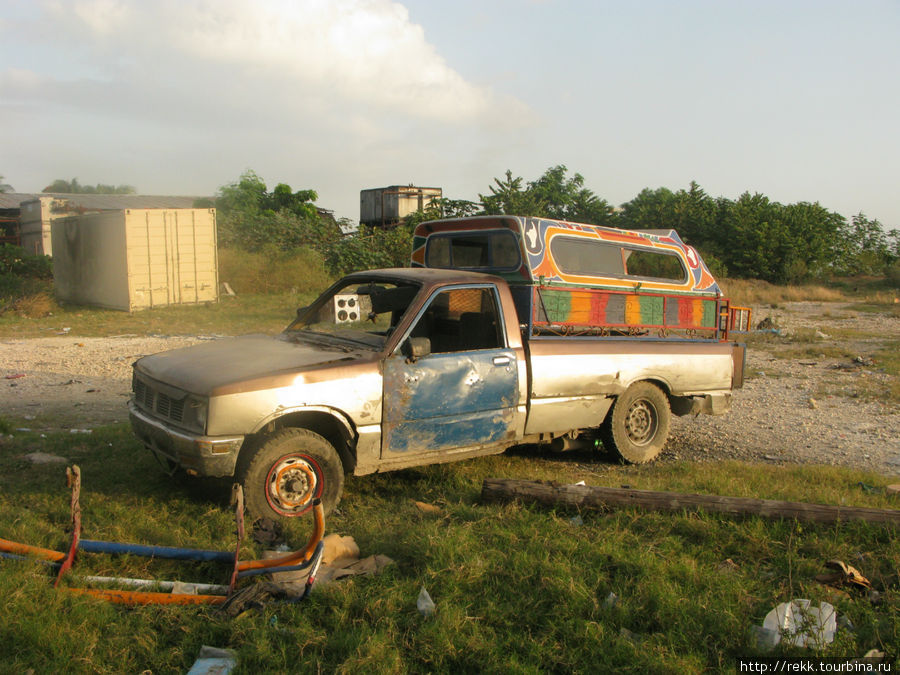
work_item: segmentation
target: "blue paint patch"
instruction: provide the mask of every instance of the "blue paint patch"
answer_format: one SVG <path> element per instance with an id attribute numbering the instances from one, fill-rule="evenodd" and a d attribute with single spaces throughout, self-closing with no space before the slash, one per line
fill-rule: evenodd
<path id="1" fill-rule="evenodd" d="M 452 422 L 444 418 L 433 418 L 414 420 L 397 424 L 390 431 L 387 437 L 392 452 L 424 452 L 494 443 L 503 440 L 508 434 L 511 421 L 511 414 L 499 414 L 494 411 L 486 411 L 465 415 L 456 416 Z"/>
<path id="2" fill-rule="evenodd" d="M 409 364 L 402 356 L 391 357 L 385 362 L 384 379 L 384 396 L 383 443 L 384 453 L 429 452 L 495 442 L 505 438 L 514 423 L 514 414 L 518 401 L 518 386 L 515 353 L 504 349 L 434 354 Z"/>

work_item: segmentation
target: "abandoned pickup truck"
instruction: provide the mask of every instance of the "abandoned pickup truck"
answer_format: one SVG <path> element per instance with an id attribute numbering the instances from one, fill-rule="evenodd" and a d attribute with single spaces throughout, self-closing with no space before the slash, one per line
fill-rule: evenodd
<path id="1" fill-rule="evenodd" d="M 224 339 L 141 358 L 134 365 L 130 418 L 135 434 L 167 466 L 201 476 L 235 476 L 243 485 L 247 507 L 253 516 L 292 517 L 308 512 L 317 496 L 330 511 L 341 497 L 345 471 L 359 475 L 496 453 L 518 443 L 548 444 L 553 450 L 601 445 L 629 463 L 653 460 L 665 444 L 672 414 L 722 413 L 729 407 L 732 390 L 743 383 L 744 347 L 727 339 L 736 317 L 695 250 L 682 243 L 674 231 L 635 232 L 532 218 L 498 216 L 429 222 L 416 229 L 411 268 L 358 272 L 339 280 L 276 337 L 258 335 Z"/>

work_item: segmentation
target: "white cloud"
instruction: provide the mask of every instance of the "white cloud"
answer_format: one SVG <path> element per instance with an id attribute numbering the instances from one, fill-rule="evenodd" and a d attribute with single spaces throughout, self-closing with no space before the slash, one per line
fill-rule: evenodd
<path id="1" fill-rule="evenodd" d="M 428 42 L 422 27 L 411 22 L 406 7 L 388 0 L 273 0 L 252 3 L 241 0 L 201 0 L 148 2 L 124 0 L 75 0 L 46 3 L 43 30 L 52 29 L 74 54 L 88 52 L 82 57 L 91 64 L 87 69 L 123 88 L 152 85 L 219 95 L 218 105 L 244 107 L 239 100 L 242 91 L 267 97 L 260 103 L 273 103 L 293 109 L 339 109 L 358 105 L 377 113 L 395 113 L 444 123 L 490 125 L 505 119 L 528 119 L 526 106 L 469 82 L 452 69 Z"/>

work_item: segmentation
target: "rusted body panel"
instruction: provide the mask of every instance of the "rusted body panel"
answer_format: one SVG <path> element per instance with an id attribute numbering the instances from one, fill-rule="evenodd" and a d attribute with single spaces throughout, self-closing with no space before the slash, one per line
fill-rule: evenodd
<path id="1" fill-rule="evenodd" d="M 514 353 L 505 350 L 481 350 L 461 355 L 456 353 L 438 354 L 429 359 L 409 364 L 400 354 L 385 361 L 385 391 L 383 455 L 439 452 L 447 449 L 495 443 L 506 440 L 515 440 L 518 393 L 517 372 Z"/>

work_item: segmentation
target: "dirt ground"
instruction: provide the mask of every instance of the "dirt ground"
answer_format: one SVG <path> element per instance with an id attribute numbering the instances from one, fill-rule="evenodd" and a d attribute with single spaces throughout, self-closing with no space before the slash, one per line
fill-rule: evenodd
<path id="1" fill-rule="evenodd" d="M 755 337 L 748 352 L 746 385 L 735 393 L 732 410 L 722 417 L 675 418 L 669 442 L 661 460 L 680 458 L 694 460 L 737 459 L 756 462 L 833 464 L 854 467 L 900 477 L 900 404 L 873 398 L 871 393 L 890 378 L 868 359 L 885 341 L 900 338 L 900 318 L 853 311 L 843 303 L 790 303 L 778 309 L 753 307 L 753 324 L 766 317 L 773 318 L 783 334 L 762 345 Z M 88 429 L 109 423 L 126 421 L 132 362 L 140 356 L 216 338 L 209 336 L 125 336 L 100 338 L 58 337 L 0 340 L 0 414 L 18 427 L 37 430 Z M 809 356 L 785 358 L 781 352 L 802 346 Z"/>

